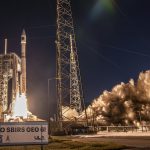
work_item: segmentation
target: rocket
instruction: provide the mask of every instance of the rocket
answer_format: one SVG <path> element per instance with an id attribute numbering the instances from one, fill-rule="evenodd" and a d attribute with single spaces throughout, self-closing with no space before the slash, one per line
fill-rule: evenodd
<path id="1" fill-rule="evenodd" d="M 22 95 L 23 93 L 26 97 L 26 34 L 24 28 L 21 35 L 21 82 L 20 80 L 21 84 L 20 91 Z"/>

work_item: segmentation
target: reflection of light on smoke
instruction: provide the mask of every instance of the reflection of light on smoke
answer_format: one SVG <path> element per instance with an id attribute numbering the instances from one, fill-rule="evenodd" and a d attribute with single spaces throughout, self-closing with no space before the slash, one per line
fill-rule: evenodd
<path id="1" fill-rule="evenodd" d="M 87 113 L 88 119 L 93 121 L 94 118 L 96 122 L 97 122 L 101 124 L 108 125 L 120 125 L 118 124 L 127 125 L 133 125 L 133 124 L 138 126 L 141 124 L 145 124 L 150 122 L 150 71 L 146 71 L 145 73 L 140 73 L 137 83 L 135 84 L 133 79 L 130 80 L 128 84 L 122 83 L 118 85 L 117 85 L 113 88 L 111 92 L 105 91 L 98 98 L 94 99 L 92 103 L 87 109 Z"/>
<path id="2" fill-rule="evenodd" d="M 16 96 L 16 100 L 14 101 L 13 108 L 12 113 L 13 111 L 13 118 L 20 117 L 27 118 L 28 111 L 27 106 L 27 100 L 25 95 L 24 94 L 20 95 L 19 94 Z"/>
<path id="3" fill-rule="evenodd" d="M 79 114 L 78 113 L 75 109 L 72 109 L 66 106 L 67 107 L 62 107 L 62 110 L 63 120 L 73 120 L 78 117 Z"/>
<path id="4" fill-rule="evenodd" d="M 17 122 L 32 121 L 44 121 L 38 118 L 29 111 L 28 110 L 27 103 L 27 99 L 25 95 L 23 94 L 19 95 L 18 93 L 15 99 L 10 106 L 10 109 L 8 114 L 4 116 L 4 121 L 7 122 Z"/>

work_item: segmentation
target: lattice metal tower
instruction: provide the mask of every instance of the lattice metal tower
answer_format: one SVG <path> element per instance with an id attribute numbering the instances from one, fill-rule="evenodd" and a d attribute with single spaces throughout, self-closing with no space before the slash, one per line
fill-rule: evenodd
<path id="1" fill-rule="evenodd" d="M 12 67 L 11 63 L 12 65 L 11 55 L 0 55 L 0 116 L 1 114 L 1 113 L 7 110 L 8 104 L 8 82 L 9 80 L 12 76 L 12 69 L 11 65 Z"/>
<path id="2" fill-rule="evenodd" d="M 73 43 L 72 35 L 70 35 L 70 43 L 71 47 L 70 58 L 70 107 L 74 108 L 78 111 L 77 112 L 81 113 L 82 109 L 81 100 L 81 95 L 80 86 L 78 86 L 82 83 L 79 80 L 78 74 L 79 72 L 78 73 L 79 66 L 77 66 L 77 63 L 74 50 Z"/>
<path id="3" fill-rule="evenodd" d="M 0 54 L 0 118 L 4 118 L 4 114 L 10 113 L 11 110 L 9 108 L 10 104 L 14 101 L 17 95 L 18 94 L 22 92 L 20 89 L 21 75 L 21 60 L 19 56 L 14 53 L 7 53 L 7 39 L 5 39 L 5 50 L 3 54 Z M 9 102 L 8 98 L 9 96 L 10 100 Z M 12 91 L 9 91 L 9 87 L 10 89 Z"/>
<path id="4" fill-rule="evenodd" d="M 1 54 L 0 57 L 0 118 L 3 117 L 2 114 L 3 113 L 6 111 L 8 111 L 8 105 L 9 107 L 8 100 L 8 83 L 11 78 L 12 80 L 12 101 L 16 98 L 16 94 L 19 93 L 19 77 L 20 71 L 19 67 L 21 62 L 20 58 L 14 53 L 8 53 L 6 54 Z"/>
<path id="5" fill-rule="evenodd" d="M 77 51 L 76 43 L 75 38 L 73 21 L 72 16 L 70 0 L 57 0 L 57 38 L 56 42 L 57 48 L 57 54 L 56 63 L 57 67 L 56 71 L 57 85 L 57 90 L 58 110 L 58 119 L 62 120 L 63 118 L 62 110 L 62 106 L 68 106 L 77 110 L 77 112 L 81 113 L 83 108 L 83 95 L 81 81 L 79 65 Z"/>

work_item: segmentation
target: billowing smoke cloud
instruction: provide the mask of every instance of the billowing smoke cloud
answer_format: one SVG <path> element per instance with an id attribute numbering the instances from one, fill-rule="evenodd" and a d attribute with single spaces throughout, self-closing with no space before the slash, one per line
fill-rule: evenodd
<path id="1" fill-rule="evenodd" d="M 136 83 L 135 83 L 133 79 L 130 80 L 128 84 L 122 83 L 113 87 L 111 92 L 107 91 L 104 91 L 103 94 L 98 97 L 98 98 L 94 99 L 92 103 L 86 110 L 89 122 L 98 123 L 102 125 L 135 125 L 139 126 L 141 124 L 145 125 L 146 124 L 150 123 L 150 71 L 147 71 L 145 72 L 140 73 L 139 77 Z"/>

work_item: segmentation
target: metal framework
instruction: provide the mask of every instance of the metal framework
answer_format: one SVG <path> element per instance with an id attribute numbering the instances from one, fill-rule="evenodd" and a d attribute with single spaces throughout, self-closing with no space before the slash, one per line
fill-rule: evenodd
<path id="1" fill-rule="evenodd" d="M 70 58 L 70 105 L 71 107 L 76 109 L 77 111 L 77 112 L 81 113 L 82 112 L 81 97 L 80 86 L 79 88 L 80 82 L 78 76 L 78 72 L 76 71 L 80 68 L 77 65 L 75 57 L 75 54 L 73 50 L 74 49 L 72 41 L 72 37 L 70 34 L 70 43 L 71 47 Z"/>
<path id="2" fill-rule="evenodd" d="M 8 102 L 8 80 L 12 77 L 11 64 L 11 55 L 1 55 L 0 58 L 0 113 L 3 114 L 1 113 L 7 110 Z"/>
<path id="3" fill-rule="evenodd" d="M 2 113 L 5 113 L 3 112 L 8 111 L 8 83 L 11 78 L 12 80 L 12 100 L 14 100 L 16 96 L 17 92 L 19 92 L 19 73 L 21 70 L 20 71 L 19 66 L 21 61 L 19 57 L 14 53 L 10 53 L 8 54 L 4 54 L 0 55 L 0 117 L 2 117 Z"/>
<path id="4" fill-rule="evenodd" d="M 57 67 L 56 71 L 57 83 L 57 94 L 58 114 L 58 119 L 61 120 L 63 119 L 62 108 L 62 106 L 68 106 L 77 110 L 77 112 L 81 113 L 83 108 L 83 95 L 81 81 L 79 65 L 77 53 L 77 49 L 76 44 L 74 30 L 72 15 L 71 8 L 70 0 L 57 0 L 57 41 L 56 39 L 57 50 L 56 67 Z"/>
<path id="5" fill-rule="evenodd" d="M 8 88 L 9 80 L 12 79 L 12 85 L 11 90 L 12 94 L 11 98 L 11 102 L 16 99 L 17 94 L 25 94 L 26 97 L 26 34 L 24 29 L 21 35 L 21 58 L 14 53 L 7 53 L 7 39 L 5 39 L 5 49 L 4 54 L 1 54 L 0 57 L 0 118 L 4 116 L 2 116 L 3 113 L 7 113 L 9 104 L 8 103 Z"/>

